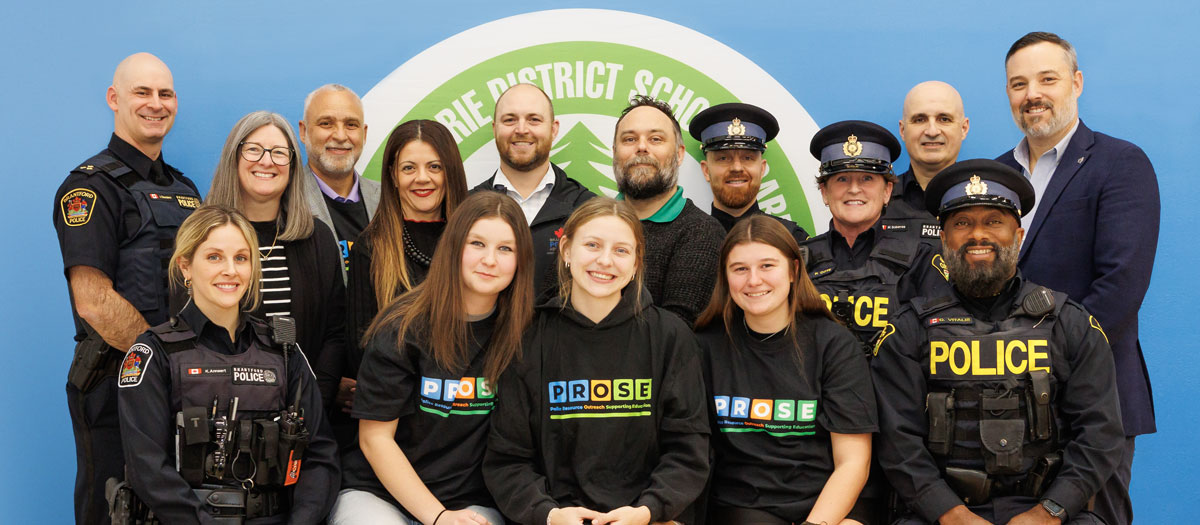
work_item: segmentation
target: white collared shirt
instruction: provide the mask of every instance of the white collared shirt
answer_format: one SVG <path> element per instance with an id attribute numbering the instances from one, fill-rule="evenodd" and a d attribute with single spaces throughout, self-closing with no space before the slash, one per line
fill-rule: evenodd
<path id="1" fill-rule="evenodd" d="M 1058 166 L 1067 147 L 1077 130 L 1080 121 L 1077 117 L 1075 124 L 1062 140 L 1040 157 L 1032 173 L 1029 169 L 1029 158 L 1028 139 L 1024 138 L 1013 151 L 1016 162 L 1022 166 L 1022 174 L 1029 179 L 1035 191 L 1035 205 L 1022 219 L 1022 226 L 1026 231 L 1025 243 L 1027 243 L 1029 230 L 1050 181 Z"/>
<path id="2" fill-rule="evenodd" d="M 504 186 L 507 195 L 514 199 L 519 205 L 523 211 L 528 223 L 532 221 L 548 199 L 554 185 L 554 174 L 550 163 L 546 163 L 546 172 L 542 177 L 535 190 L 527 197 L 522 197 L 513 184 L 505 175 L 502 170 L 497 170 L 494 176 L 493 187 L 500 185 Z"/>

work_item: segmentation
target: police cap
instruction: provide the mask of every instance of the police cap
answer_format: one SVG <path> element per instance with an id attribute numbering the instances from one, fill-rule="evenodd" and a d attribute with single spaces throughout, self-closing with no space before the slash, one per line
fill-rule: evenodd
<path id="1" fill-rule="evenodd" d="M 1022 217 L 1033 208 L 1035 201 L 1035 192 L 1030 182 L 1016 170 L 1000 162 L 987 159 L 972 159 L 958 162 L 939 172 L 927 185 L 925 193 L 926 208 L 931 214 L 944 220 L 949 211 L 971 206 L 993 206 L 1007 209 Z"/>
<path id="2" fill-rule="evenodd" d="M 693 118 L 688 128 L 690 135 L 702 144 L 702 151 L 709 151 L 733 149 L 742 149 L 764 151 L 767 143 L 778 134 L 779 126 L 775 117 L 765 110 L 749 104 L 739 103 L 726 103 L 712 106 L 702 111 Z"/>
<path id="3" fill-rule="evenodd" d="M 891 163 L 902 153 L 900 143 L 888 130 L 874 123 L 856 120 L 848 120 L 827 125 L 815 134 L 810 143 L 810 153 L 821 162 L 818 182 L 823 182 L 829 176 L 836 173 L 850 171 L 872 172 L 894 176 Z"/>

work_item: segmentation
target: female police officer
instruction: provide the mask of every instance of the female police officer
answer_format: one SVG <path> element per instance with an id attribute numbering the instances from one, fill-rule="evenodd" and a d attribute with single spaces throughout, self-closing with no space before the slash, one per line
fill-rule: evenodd
<path id="1" fill-rule="evenodd" d="M 164 523 L 207 522 L 223 516 L 242 517 L 253 523 L 293 522 L 314 524 L 326 514 L 336 494 L 338 474 L 334 444 L 325 424 L 315 380 L 303 355 L 273 341 L 272 330 L 264 323 L 243 313 L 257 304 L 260 270 L 253 227 L 242 215 L 232 209 L 210 205 L 199 208 L 179 229 L 170 271 L 173 283 L 183 282 L 191 299 L 177 317 L 142 334 L 127 353 L 118 373 L 118 401 L 129 484 L 142 502 Z M 273 337 L 286 343 L 294 340 L 294 326 L 289 330 L 280 322 Z"/>

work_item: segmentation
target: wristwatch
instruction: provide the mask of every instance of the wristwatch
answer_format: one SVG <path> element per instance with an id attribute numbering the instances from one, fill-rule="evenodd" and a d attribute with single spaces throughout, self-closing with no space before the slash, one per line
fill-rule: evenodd
<path id="1" fill-rule="evenodd" d="M 1060 520 L 1065 520 L 1067 514 L 1065 508 L 1050 499 L 1042 499 L 1040 503 L 1043 509 L 1045 509 L 1051 516 L 1059 519 Z"/>

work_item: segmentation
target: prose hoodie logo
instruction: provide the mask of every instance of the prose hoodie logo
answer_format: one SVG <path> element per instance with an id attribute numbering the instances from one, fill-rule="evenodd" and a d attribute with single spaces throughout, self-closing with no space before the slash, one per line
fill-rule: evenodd
<path id="1" fill-rule="evenodd" d="M 498 20 L 464 31 L 422 52 L 392 72 L 364 96 L 367 122 L 371 129 L 358 169 L 368 177 L 378 180 L 383 146 L 391 129 L 402 122 L 416 118 L 435 119 L 448 127 L 457 141 L 472 187 L 491 176 L 500 164 L 491 128 L 496 98 L 515 83 L 537 84 L 552 98 L 560 126 L 550 160 L 598 194 L 615 195 L 616 187 L 612 171 L 612 141 L 617 117 L 633 95 L 649 95 L 669 103 L 682 127 L 689 155 L 680 167 L 679 181 L 688 197 L 706 211 L 711 203 L 711 191 L 700 170 L 701 148 L 685 131 L 694 115 L 712 105 L 727 102 L 748 102 L 768 109 L 781 123 L 781 131 L 764 155 L 770 164 L 757 197 L 763 211 L 794 220 L 809 231 L 827 223 L 829 216 L 814 188 L 817 163 L 807 152 L 809 139 L 819 128 L 805 110 L 779 83 L 750 60 L 708 36 L 660 19 L 618 11 L 590 9 L 568 9 L 536 12 Z"/>

